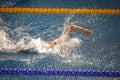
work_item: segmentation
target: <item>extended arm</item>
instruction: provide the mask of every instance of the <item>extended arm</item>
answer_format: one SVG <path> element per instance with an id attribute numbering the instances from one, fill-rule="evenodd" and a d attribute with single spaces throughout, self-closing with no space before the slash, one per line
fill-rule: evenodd
<path id="1" fill-rule="evenodd" d="M 71 25 L 65 32 L 65 34 L 69 35 L 69 33 L 70 35 L 73 30 L 78 30 L 83 32 L 88 35 L 90 34 L 94 34 L 93 33 L 92 31 L 85 28 L 80 27 L 75 25 Z"/>

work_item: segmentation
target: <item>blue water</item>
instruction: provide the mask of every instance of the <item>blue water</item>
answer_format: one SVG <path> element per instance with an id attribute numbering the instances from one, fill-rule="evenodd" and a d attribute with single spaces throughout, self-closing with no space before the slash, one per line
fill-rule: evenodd
<path id="1" fill-rule="evenodd" d="M 90 36 L 85 35 L 82 33 L 78 31 L 73 32 L 70 37 L 75 37 L 80 38 L 83 42 L 80 46 L 75 49 L 76 50 L 74 54 L 80 55 L 81 57 L 71 61 L 71 63 L 64 63 L 64 62 L 60 56 L 52 54 L 45 55 L 36 54 L 38 53 L 32 54 L 12 53 L 5 52 L 1 51 L 0 54 L 0 68 L 4 68 L 29 69 L 60 69 L 67 70 L 65 69 L 79 70 L 77 69 L 84 70 L 103 70 L 107 71 L 111 70 L 116 71 L 120 71 L 120 15 L 47 15 L 41 14 L 43 15 L 31 14 L 0 14 L 0 27 L 4 26 L 8 27 L 10 31 L 9 34 L 11 38 L 17 40 L 22 36 L 26 35 L 26 33 L 35 38 L 36 38 L 40 37 L 46 41 L 52 40 L 58 37 L 59 37 L 62 32 L 64 23 L 65 22 L 65 18 L 69 17 L 73 16 L 72 17 L 69 22 L 69 24 L 75 24 L 89 29 L 93 31 L 94 31 L 94 35 Z M 37 0 L 0 0 L 0 7 L 30 7 L 57 8 L 92 8 L 113 9 L 120 9 L 120 1 L 118 0 L 108 0 L 110 1 L 104 0 L 99 1 L 97 0 L 67 0 Z M 84 77 L 52 76 L 28 76 L 20 75 L 22 76 L 10 75 L 0 75 L 0 80 L 57 80 L 55 79 L 62 80 L 113 80 L 119 80 L 120 78 L 94 77 Z M 13 36 L 13 31 L 15 35 L 14 29 L 21 28 L 22 27 L 26 28 L 19 37 Z M 15 34 L 18 35 L 18 33 Z"/>

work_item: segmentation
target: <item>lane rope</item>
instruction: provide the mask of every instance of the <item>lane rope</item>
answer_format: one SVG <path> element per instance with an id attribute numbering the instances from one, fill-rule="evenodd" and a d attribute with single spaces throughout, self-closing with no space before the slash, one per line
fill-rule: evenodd
<path id="1" fill-rule="evenodd" d="M 67 76 L 86 76 L 101 77 L 120 77 L 120 72 L 118 71 L 102 71 L 86 70 L 45 70 L 29 69 L 0 69 L 0 75 L 4 74 L 13 75 L 51 75 L 56 76 L 54 75 L 58 76 L 56 75 Z M 97 15 L 95 14 L 100 15 L 118 15 L 120 14 L 120 10 L 118 9 L 76 9 L 60 8 L 0 8 L 0 13 L 4 13 L 17 14 L 79 14 L 94 15 L 94 14 Z"/>
<path id="2" fill-rule="evenodd" d="M 82 14 L 91 15 L 95 14 L 102 15 L 119 15 L 120 13 L 120 9 L 78 9 L 64 8 L 0 8 L 0 13 L 4 13 L 19 14 Z"/>
<path id="3" fill-rule="evenodd" d="M 118 71 L 102 71 L 88 70 L 46 70 L 32 69 L 0 69 L 0 75 L 6 74 L 9 75 L 42 75 L 51 76 L 49 75 L 54 76 L 84 76 L 91 77 L 89 76 L 96 77 L 120 77 L 120 72 Z"/>

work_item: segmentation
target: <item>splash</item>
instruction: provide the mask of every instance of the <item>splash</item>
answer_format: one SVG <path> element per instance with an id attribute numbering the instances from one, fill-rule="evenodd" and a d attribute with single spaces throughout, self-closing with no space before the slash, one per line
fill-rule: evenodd
<path id="1" fill-rule="evenodd" d="M 77 55 L 72 55 L 73 52 L 72 52 L 75 47 L 79 46 L 79 45 L 82 41 L 80 39 L 76 38 L 72 38 L 67 42 L 65 42 L 59 45 L 57 45 L 53 48 L 51 49 L 50 47 L 49 49 L 43 46 L 48 46 L 48 42 L 45 41 L 39 37 L 35 38 L 34 38 L 27 33 L 25 32 L 24 31 L 25 28 L 23 27 L 19 27 L 13 30 L 10 30 L 7 26 L 4 28 L 0 28 L 0 51 L 9 52 L 16 53 L 22 50 L 30 50 L 28 51 L 33 52 L 41 54 L 53 54 L 58 55 L 64 58 L 67 56 L 65 55 L 67 54 L 63 54 L 64 52 L 64 47 L 62 46 L 66 46 L 70 49 L 69 50 L 70 55 L 67 55 L 69 58 L 69 59 L 67 58 L 66 62 L 71 62 L 71 60 L 78 58 L 80 57 Z M 72 15 L 73 16 L 67 16 L 69 17 L 65 18 L 64 27 L 63 33 L 68 27 L 69 29 L 70 23 L 70 19 L 74 16 Z M 30 62 L 29 59 L 18 59 L 21 61 L 28 61 L 28 63 Z M 11 35 L 12 33 L 12 35 L 13 36 L 9 35 L 9 30 Z M 42 57 L 43 58 L 46 56 Z M 11 59 L 13 58 L 8 58 Z"/>
<path id="2" fill-rule="evenodd" d="M 64 29 L 62 34 L 64 34 L 65 30 L 69 28 L 70 26 L 71 25 L 75 23 L 70 23 L 70 20 L 73 19 L 71 18 L 75 16 L 73 15 L 69 15 L 65 18 L 64 22 L 63 26 L 64 24 Z"/>
<path id="3" fill-rule="evenodd" d="M 69 46 L 71 47 L 69 48 L 72 48 L 80 44 L 80 40 L 77 39 L 79 38 L 72 38 L 67 42 L 65 42 L 59 45 L 56 45 L 55 48 L 51 49 L 52 48 L 49 49 L 43 46 L 50 46 L 47 44 L 49 43 L 45 41 L 40 38 L 40 37 L 36 39 L 32 38 L 33 37 L 25 36 L 23 37 L 17 42 L 11 39 L 10 38 L 8 34 L 7 33 L 6 34 L 4 30 L 0 30 L 0 50 L 3 50 L 9 52 L 9 51 L 12 52 L 17 52 L 21 50 L 28 50 L 28 49 L 32 51 L 30 52 L 34 51 L 40 53 L 47 53 L 45 54 L 50 53 L 60 53 L 61 51 L 60 52 L 61 49 L 64 45 Z M 16 50 L 13 49 L 16 48 Z M 17 49 L 18 48 L 20 49 Z"/>

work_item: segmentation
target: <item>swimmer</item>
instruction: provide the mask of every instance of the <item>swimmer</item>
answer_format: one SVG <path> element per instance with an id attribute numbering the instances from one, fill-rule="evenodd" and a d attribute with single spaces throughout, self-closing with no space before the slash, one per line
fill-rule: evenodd
<path id="1" fill-rule="evenodd" d="M 5 45 L 6 46 L 1 49 L 12 52 L 17 52 L 28 53 L 32 51 L 37 51 L 35 50 L 33 50 L 37 48 L 37 50 L 39 53 L 45 53 L 41 51 L 45 51 L 53 49 L 60 45 L 61 46 L 60 51 L 61 49 L 62 54 L 66 56 L 66 58 L 69 58 L 70 54 L 70 46 L 74 45 L 78 45 L 79 44 L 79 40 L 76 38 L 69 38 L 69 37 L 72 32 L 72 31 L 77 30 L 81 31 L 88 35 L 93 34 L 93 33 L 92 31 L 85 28 L 79 27 L 81 26 L 72 25 L 67 29 L 66 29 L 62 35 L 58 38 L 52 41 L 46 42 L 41 40 L 35 39 L 31 39 L 30 42 L 29 41 L 27 45 L 24 40 L 19 41 L 19 42 L 16 43 L 18 44 L 9 44 L 13 41 L 8 40 L 5 36 L 6 35 L 4 31 L 3 33 L 1 29 L 0 33 L 1 31 L 0 36 L 1 34 L 0 39 L 1 40 L 0 43 Z M 68 43 L 73 45 L 63 44 L 67 42 L 68 42 L 70 42 Z M 4 37 L 1 36 L 4 34 Z"/>
<path id="2" fill-rule="evenodd" d="M 70 43 L 79 43 L 79 40 L 75 38 L 71 39 L 69 37 L 72 31 L 77 30 L 81 31 L 88 35 L 93 34 L 93 32 L 92 31 L 85 28 L 79 27 L 81 26 L 72 25 L 67 29 L 66 30 L 59 38 L 58 38 L 52 41 L 47 42 L 42 46 L 48 49 L 52 49 L 58 45 L 62 45 L 61 44 L 66 42 L 73 41 Z M 13 50 L 12 48 L 12 51 L 26 53 L 30 52 L 30 49 L 21 49 L 21 46 L 25 44 L 21 41 L 22 42 L 17 43 L 14 48 Z M 62 48 L 64 55 L 69 56 L 70 54 L 69 49 L 67 45 L 63 45 Z"/>
<path id="3" fill-rule="evenodd" d="M 60 37 L 52 41 L 48 42 L 49 44 L 49 48 L 52 48 L 56 45 L 63 44 L 61 43 L 66 42 L 70 40 L 69 36 L 73 30 L 78 30 L 83 32 L 88 35 L 90 34 L 94 34 L 93 33 L 92 31 L 85 28 L 80 27 L 75 25 L 71 25 Z M 76 40 L 75 39 L 75 41 L 76 41 Z"/>

